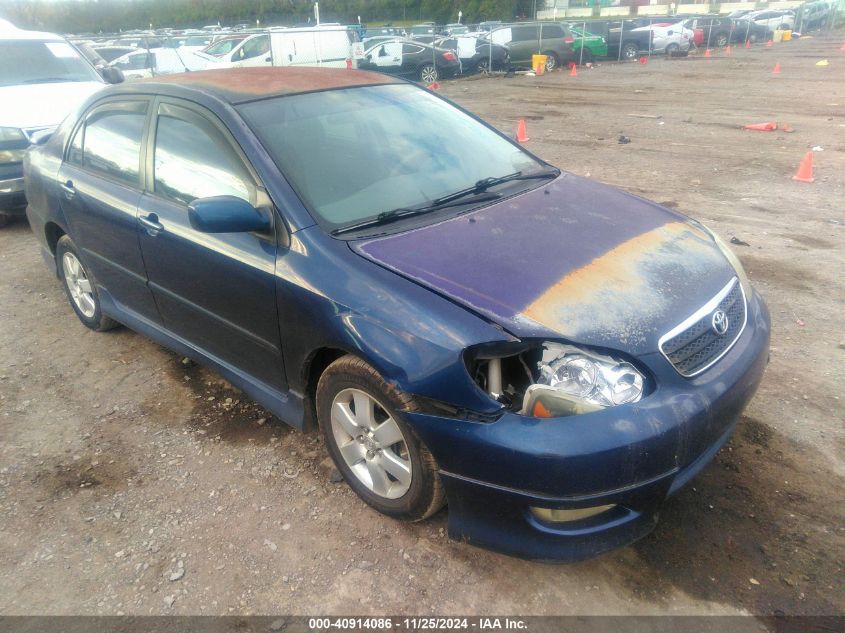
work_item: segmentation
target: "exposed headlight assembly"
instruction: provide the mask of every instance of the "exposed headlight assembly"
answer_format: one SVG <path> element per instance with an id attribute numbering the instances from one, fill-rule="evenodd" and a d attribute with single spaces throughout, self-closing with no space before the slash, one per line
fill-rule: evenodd
<path id="1" fill-rule="evenodd" d="M 0 164 L 9 164 L 22 162 L 27 149 L 14 149 L 12 150 L 0 150 Z"/>
<path id="2" fill-rule="evenodd" d="M 561 417 L 586 413 L 600 409 L 639 401 L 643 395 L 645 378 L 631 363 L 569 345 L 545 342 L 541 359 L 538 364 L 539 376 L 538 383 L 528 387 L 524 396 L 522 414 L 538 417 Z"/>

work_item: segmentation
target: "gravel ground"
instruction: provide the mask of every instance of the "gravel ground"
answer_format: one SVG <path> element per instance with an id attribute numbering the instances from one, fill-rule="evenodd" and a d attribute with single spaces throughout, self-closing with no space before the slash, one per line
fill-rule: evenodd
<path id="1" fill-rule="evenodd" d="M 634 545 L 581 564 L 556 566 L 529 563 L 451 542 L 445 537 L 446 511 L 423 524 L 403 525 L 373 513 L 342 483 L 332 483 L 330 465 L 318 438 L 292 431 L 209 371 L 192 365 L 125 328 L 99 335 L 80 325 L 45 266 L 25 222 L 0 231 L 0 614 L 267 614 L 278 613 L 597 614 L 837 614 L 843 612 L 843 473 L 843 306 L 845 226 L 845 55 L 838 39 L 819 37 L 712 58 L 654 59 L 648 64 L 603 64 L 570 77 L 565 70 L 542 77 L 471 79 L 444 83 L 442 93 L 509 132 L 525 116 L 532 151 L 564 169 L 624 188 L 699 218 L 725 237 L 743 241 L 734 248 L 772 309 L 773 335 L 769 372 L 733 439 L 708 469 L 665 506 L 657 531 Z M 816 184 L 795 183 L 790 178 L 805 152 L 817 145 L 816 155 Z M 740 131 L 740 125 L 769 120 L 790 124 L 794 133 Z M 776 60 L 782 75 L 770 74 Z"/>

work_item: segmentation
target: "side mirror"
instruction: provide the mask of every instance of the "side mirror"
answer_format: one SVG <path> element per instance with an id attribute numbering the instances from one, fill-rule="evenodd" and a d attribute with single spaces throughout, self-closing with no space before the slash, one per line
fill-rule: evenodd
<path id="1" fill-rule="evenodd" d="M 121 69 L 114 66 L 108 66 L 103 68 L 101 72 L 103 79 L 110 84 L 117 84 L 122 83 L 125 79 L 124 75 Z"/>
<path id="2" fill-rule="evenodd" d="M 49 140 L 53 134 L 55 128 L 51 128 L 34 132 L 30 137 L 30 144 L 40 146 L 46 144 Z"/>
<path id="3" fill-rule="evenodd" d="M 194 200 L 189 206 L 189 220 L 192 227 L 206 233 L 235 233 L 259 231 L 264 231 L 270 228 L 269 218 L 260 211 L 244 200 L 233 196 L 216 196 Z"/>

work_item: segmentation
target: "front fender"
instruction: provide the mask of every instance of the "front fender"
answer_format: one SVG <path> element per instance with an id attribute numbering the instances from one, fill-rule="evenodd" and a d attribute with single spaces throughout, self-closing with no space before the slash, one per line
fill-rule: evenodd
<path id="1" fill-rule="evenodd" d="M 368 362 L 386 379 L 402 391 L 482 413 L 491 413 L 500 407 L 475 385 L 464 365 L 463 352 L 469 346 L 487 342 L 516 340 L 501 329 L 446 299 L 352 252 L 345 242 L 331 238 L 318 227 L 310 227 L 292 234 L 290 248 L 279 255 L 277 262 L 277 298 L 285 366 L 292 391 L 306 396 L 309 361 L 322 349 L 333 349 L 355 354 Z"/>

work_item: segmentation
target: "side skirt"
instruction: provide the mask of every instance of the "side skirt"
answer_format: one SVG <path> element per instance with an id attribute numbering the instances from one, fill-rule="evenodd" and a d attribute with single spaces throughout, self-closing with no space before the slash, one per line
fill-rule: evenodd
<path id="1" fill-rule="evenodd" d="M 305 420 L 303 396 L 291 391 L 284 393 L 274 389 L 239 370 L 230 364 L 166 330 L 160 325 L 123 306 L 115 301 L 105 288 L 98 287 L 103 312 L 136 332 L 177 353 L 190 358 L 212 369 L 284 422 L 296 429 L 303 430 Z"/>

